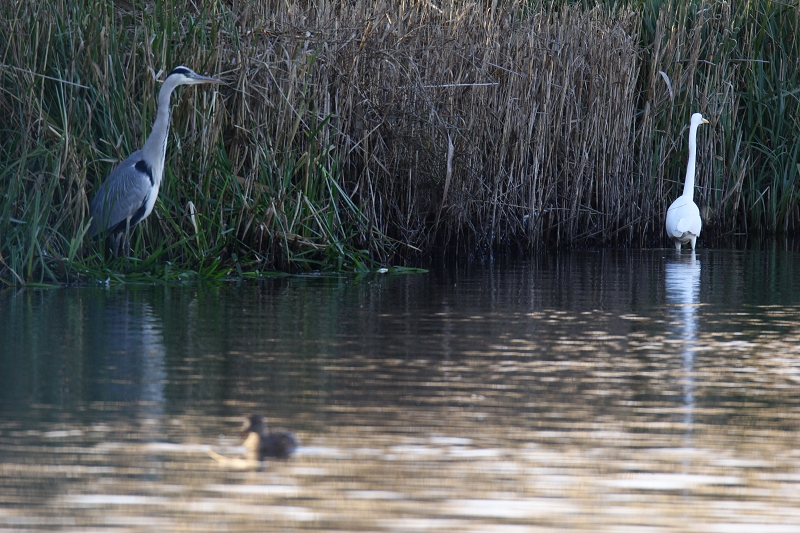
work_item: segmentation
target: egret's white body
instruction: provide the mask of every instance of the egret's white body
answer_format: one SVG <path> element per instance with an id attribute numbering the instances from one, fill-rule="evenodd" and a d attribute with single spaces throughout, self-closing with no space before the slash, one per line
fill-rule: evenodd
<path id="1" fill-rule="evenodd" d="M 689 156 L 683 194 L 674 201 L 668 209 L 666 217 L 666 232 L 675 245 L 676 249 L 680 249 L 683 243 L 690 243 L 693 251 L 695 248 L 696 240 L 702 230 L 702 222 L 698 206 L 694 203 L 693 199 L 695 180 L 696 142 L 697 130 L 700 125 L 709 123 L 700 113 L 694 113 L 691 118 L 689 137 Z"/>
<path id="2" fill-rule="evenodd" d="M 129 246 L 129 236 L 130 228 L 149 216 L 153 210 L 163 176 L 167 139 L 170 122 L 170 98 L 173 91 L 177 86 L 210 83 L 221 83 L 221 80 L 199 75 L 186 67 L 178 66 L 168 75 L 158 95 L 158 110 L 151 134 L 141 149 L 134 152 L 117 166 L 99 188 L 90 206 L 92 220 L 88 234 L 94 238 L 104 235 L 112 241 L 112 248 L 115 254 L 119 252 L 120 239 L 124 236 L 123 248 L 127 254 Z"/>

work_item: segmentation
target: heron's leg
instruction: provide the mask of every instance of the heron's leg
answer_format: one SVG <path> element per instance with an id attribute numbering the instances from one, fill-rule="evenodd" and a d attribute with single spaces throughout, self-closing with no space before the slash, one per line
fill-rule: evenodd
<path id="1" fill-rule="evenodd" d="M 129 240 L 130 224 L 130 216 L 126 220 L 126 226 L 123 246 L 124 248 L 124 252 L 126 257 L 130 256 L 130 244 Z"/>
<path id="2" fill-rule="evenodd" d="M 680 250 L 681 249 L 681 245 L 682 243 L 678 240 L 677 239 L 674 241 L 676 250 Z"/>
<path id="3" fill-rule="evenodd" d="M 122 237 L 122 233 L 118 232 L 114 234 L 107 237 L 108 248 L 109 248 L 111 252 L 115 257 L 119 256 Z"/>
<path id="4" fill-rule="evenodd" d="M 693 236 L 691 239 L 691 247 L 692 251 L 695 251 L 696 237 Z"/>

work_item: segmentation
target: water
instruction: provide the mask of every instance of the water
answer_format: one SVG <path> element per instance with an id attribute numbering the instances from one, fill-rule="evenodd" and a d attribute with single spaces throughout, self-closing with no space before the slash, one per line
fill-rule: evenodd
<path id="1" fill-rule="evenodd" d="M 650 250 L 588 252 L 545 256 L 529 262 L 409 276 L 372 275 L 361 278 L 287 277 L 238 286 L 139 287 L 4 292 L 0 305 L 0 531 L 463 531 L 468 532 L 615 531 L 645 532 L 678 531 L 800 531 L 800 277 L 793 274 L 800 261 L 798 252 L 759 252 Z M 263 413 L 273 426 L 292 429 L 302 444 L 289 461 L 269 461 L 259 470 L 241 460 L 241 414 Z"/>

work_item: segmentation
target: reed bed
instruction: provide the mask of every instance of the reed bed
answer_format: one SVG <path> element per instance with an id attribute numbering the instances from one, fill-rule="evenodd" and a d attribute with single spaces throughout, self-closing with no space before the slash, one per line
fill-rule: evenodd
<path id="1" fill-rule="evenodd" d="M 438 253 L 532 252 L 564 246 L 662 246 L 665 209 L 680 192 L 685 170 L 688 116 L 700 110 L 712 121 L 700 133 L 696 200 L 706 222 L 701 242 L 710 247 L 720 238 L 736 233 L 793 234 L 800 226 L 797 204 L 798 143 L 798 8 L 778 3 L 682 2 L 675 0 L 583 5 L 566 3 L 385 1 L 142 2 L 0 2 L 0 275 L 7 285 L 99 279 L 140 280 L 253 275 L 267 271 L 366 270 L 383 265 L 416 264 Z M 158 80 L 179 63 L 227 81 L 220 89 L 184 88 L 175 95 L 164 183 L 153 215 L 133 231 L 133 258 L 112 259 L 86 237 L 89 199 L 113 166 L 144 142 L 154 118 Z"/>

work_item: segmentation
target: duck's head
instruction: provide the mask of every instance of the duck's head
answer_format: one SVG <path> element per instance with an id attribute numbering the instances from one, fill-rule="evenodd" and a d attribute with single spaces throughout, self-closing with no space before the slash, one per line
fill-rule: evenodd
<path id="1" fill-rule="evenodd" d="M 244 438 L 248 437 L 250 434 L 254 433 L 260 436 L 264 434 L 266 429 L 265 425 L 261 416 L 257 415 L 251 415 L 245 419 L 242 429 L 241 433 L 241 437 Z"/>

